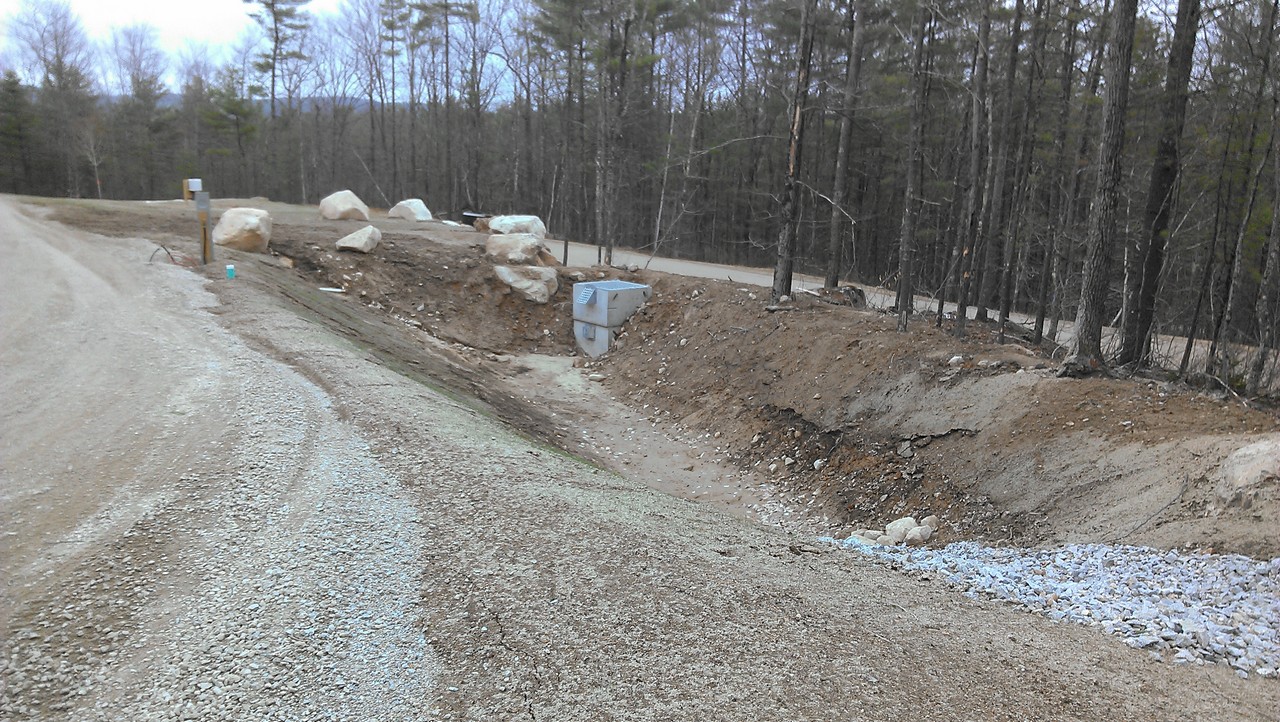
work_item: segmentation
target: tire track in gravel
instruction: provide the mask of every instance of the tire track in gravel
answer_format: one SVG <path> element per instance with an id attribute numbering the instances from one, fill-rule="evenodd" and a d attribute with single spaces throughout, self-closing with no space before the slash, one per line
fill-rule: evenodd
<path id="1" fill-rule="evenodd" d="M 339 417 L 325 392 L 294 370 L 249 348 L 202 310 L 212 303 L 199 277 L 170 267 L 141 265 L 151 244 L 127 240 L 70 238 L 18 216 L 7 203 L 0 203 L 0 244 L 27 243 L 10 271 L 56 291 L 41 325 L 11 298 L 5 302 L 4 336 L 24 339 L 22 352 L 6 351 L 6 361 L 23 372 L 16 405 L 39 412 L 6 416 L 1 430 L 10 449 L 4 466 L 6 531 L 29 528 L 36 540 L 5 538 L 23 550 L 21 575 L 6 576 L 0 618 L 0 718 L 18 720 L 411 719 L 434 686 L 434 659 L 423 637 L 417 593 L 421 537 L 415 509 L 354 428 Z M 44 439 L 80 438 L 85 448 L 127 446 L 127 460 L 107 454 L 82 454 L 74 478 L 61 473 L 59 456 L 43 452 Z M 61 504 L 40 503 L 40 485 L 78 485 L 76 512 L 63 514 Z M 149 384 L 161 368 L 182 370 L 181 376 Z M 68 360 L 45 357 L 67 349 L 79 353 Z M 105 331 L 111 341 L 85 350 Z M 84 389 L 81 394 L 57 394 L 67 387 Z"/>

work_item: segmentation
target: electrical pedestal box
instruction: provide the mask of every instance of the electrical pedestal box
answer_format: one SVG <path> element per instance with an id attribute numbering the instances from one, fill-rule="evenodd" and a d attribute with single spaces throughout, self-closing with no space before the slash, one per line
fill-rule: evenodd
<path id="1" fill-rule="evenodd" d="M 622 324 L 652 296 L 652 288 L 647 285 L 615 280 L 609 281 L 585 282 L 573 284 L 573 299 L 574 334 L 578 347 L 590 357 L 598 357 L 609 350 Z"/>

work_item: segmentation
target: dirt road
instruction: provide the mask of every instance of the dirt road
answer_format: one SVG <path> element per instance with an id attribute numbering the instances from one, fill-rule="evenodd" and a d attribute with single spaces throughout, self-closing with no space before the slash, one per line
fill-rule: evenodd
<path id="1" fill-rule="evenodd" d="M 250 349 L 209 315 L 216 300 L 202 289 L 203 279 L 173 265 L 144 263 L 154 247 L 146 242 L 72 237 L 26 218 L 5 202 L 0 217 L 10 279 L 3 302 L 2 395 L 9 400 L 0 428 L 3 500 L 2 703 L 5 719 L 315 719 L 353 709 L 372 719 L 412 716 L 434 689 L 433 658 L 422 637 L 419 607 L 421 538 L 414 506 L 350 425 L 340 420 L 325 393 L 287 366 Z"/>
<path id="2" fill-rule="evenodd" d="M 370 349 L 330 332 L 313 311 L 301 315 L 249 267 L 235 283 L 145 261 L 154 247 L 145 241 L 101 238 L 32 219 L 9 199 L 0 204 L 0 241 L 9 279 L 0 306 L 0 390 L 9 401 L 0 415 L 1 712 L 6 719 L 622 719 L 935 720 L 1276 719 L 1280 684 L 1236 677 L 1223 667 L 1171 667 L 1086 628 L 1058 624 L 994 603 L 967 599 L 944 587 L 655 490 L 530 441 L 485 413 L 483 404 L 443 393 L 379 362 Z"/>

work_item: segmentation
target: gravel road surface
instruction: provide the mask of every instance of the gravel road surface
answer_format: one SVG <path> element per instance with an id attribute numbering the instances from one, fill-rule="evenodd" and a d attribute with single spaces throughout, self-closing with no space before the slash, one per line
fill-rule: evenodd
<path id="1" fill-rule="evenodd" d="M 1271 680 L 1238 678 L 1227 668 L 1165 665 L 1111 637 L 962 595 L 946 585 L 667 495 L 536 443 L 495 421 L 484 408 L 377 363 L 372 354 L 279 300 L 245 257 L 233 282 L 146 260 L 154 248 L 148 241 L 103 239 L 42 222 L 13 200 L 0 201 L 0 238 L 8 279 L 0 308 L 0 391 L 9 401 L 0 413 L 0 716 L 5 719 L 682 720 L 731 719 L 812 720 L 1100 720 L 1277 719 L 1280 687 Z"/>

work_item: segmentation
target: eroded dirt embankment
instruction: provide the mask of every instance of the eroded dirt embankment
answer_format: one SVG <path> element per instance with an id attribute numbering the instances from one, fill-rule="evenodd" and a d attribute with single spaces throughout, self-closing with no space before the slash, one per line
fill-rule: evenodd
<path id="1" fill-rule="evenodd" d="M 975 536 L 991 540 L 1128 542 L 1164 546 L 1193 545 L 1270 557 L 1280 552 L 1271 530 L 1280 500 L 1275 479 L 1260 482 L 1246 499 L 1225 488 L 1220 467 L 1229 456 L 1257 441 L 1276 443 L 1277 418 L 1229 400 L 1151 379 L 1061 379 L 1042 352 L 1025 346 L 992 344 L 990 329 L 975 324 L 968 339 L 959 340 L 922 319 L 906 334 L 896 332 L 893 318 L 877 312 L 827 305 L 800 297 L 795 311 L 769 313 L 754 290 L 687 279 L 655 277 L 656 299 L 633 323 L 622 349 L 602 364 L 632 399 L 677 408 L 691 420 L 741 440 L 741 463 L 769 469 L 781 485 L 819 491 L 827 514 L 844 518 L 850 527 L 873 527 L 902 514 L 940 513 L 951 525 L 944 539 Z"/>
<path id="2" fill-rule="evenodd" d="M 593 451 L 574 438 L 574 426 L 590 415 L 530 389 L 513 354 L 572 354 L 570 284 L 578 278 L 621 277 L 654 285 L 654 301 L 631 321 L 617 351 L 591 366 L 611 392 L 635 408 L 704 432 L 733 462 L 770 480 L 779 494 L 840 530 L 877 526 L 902 514 L 940 514 L 946 521 L 940 541 L 968 538 L 1015 542 L 1096 541 L 1208 548 L 1268 558 L 1280 554 L 1273 523 L 1280 517 L 1280 480 L 1263 478 L 1236 489 L 1224 478 L 1223 462 L 1250 444 L 1277 443 L 1278 419 L 1234 400 L 1151 379 L 1059 379 L 1043 351 L 1020 343 L 995 345 L 990 329 L 976 323 L 963 341 L 921 318 L 903 335 L 883 313 L 823 304 L 801 296 L 791 311 L 768 313 L 766 291 L 733 283 L 605 268 L 561 269 L 561 289 L 545 307 L 526 303 L 507 294 L 480 253 L 483 236 L 469 230 L 375 218 L 384 230 L 384 243 L 373 255 L 337 254 L 330 244 L 349 224 L 318 221 L 312 209 L 265 203 L 277 221 L 272 245 L 294 268 L 281 268 L 275 259 L 249 258 L 281 293 L 398 367 L 416 371 L 489 404 L 526 433 L 583 454 Z M 190 222 L 180 206 L 57 205 L 54 218 L 99 232 L 144 231 L 185 244 Z M 344 287 L 346 296 L 331 299 L 314 289 L 320 285 Z"/>

